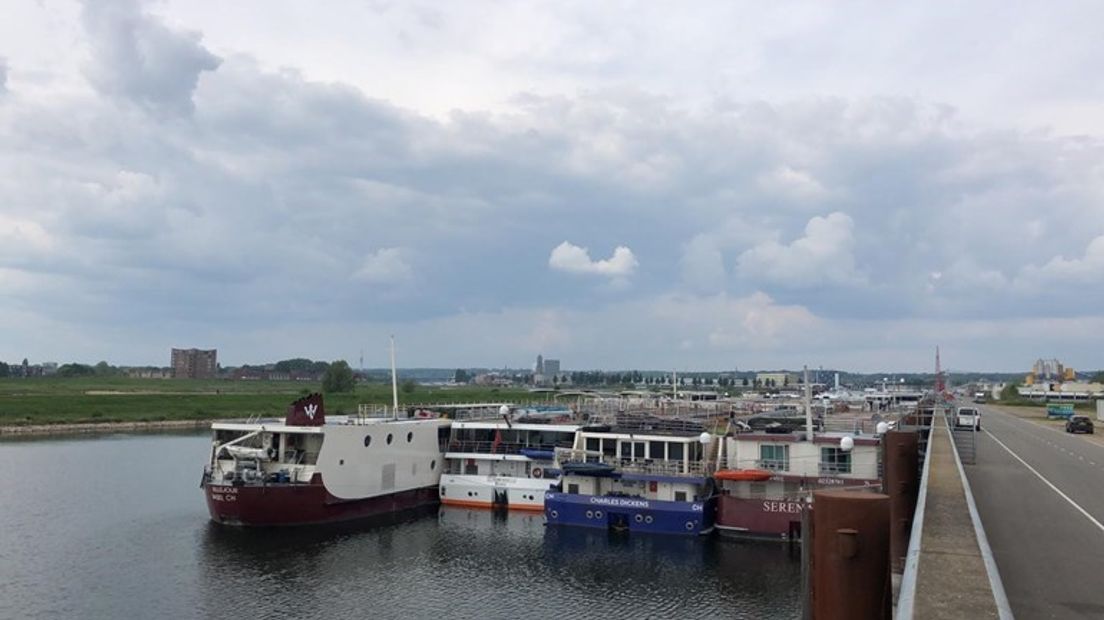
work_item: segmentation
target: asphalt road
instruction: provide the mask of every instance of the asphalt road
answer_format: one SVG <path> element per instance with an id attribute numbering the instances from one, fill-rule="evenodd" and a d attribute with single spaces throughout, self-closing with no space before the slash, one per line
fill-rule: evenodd
<path id="1" fill-rule="evenodd" d="M 983 406 L 982 429 L 978 436 L 977 464 L 964 467 L 1014 615 L 1021 619 L 1048 618 L 1104 618 L 1104 447 L 1081 436 L 1068 435 Z M 1098 423 L 1098 433 L 1104 430 Z"/>

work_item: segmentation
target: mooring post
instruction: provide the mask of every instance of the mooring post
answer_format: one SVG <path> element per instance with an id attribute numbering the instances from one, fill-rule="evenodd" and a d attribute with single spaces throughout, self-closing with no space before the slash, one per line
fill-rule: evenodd
<path id="1" fill-rule="evenodd" d="M 884 463 L 883 492 L 890 497 L 890 549 L 892 570 L 898 573 L 903 572 L 908 546 L 919 483 L 918 436 L 916 432 L 900 431 L 889 431 L 883 435 Z"/>
<path id="2" fill-rule="evenodd" d="M 819 491 L 814 493 L 812 556 L 812 618 L 818 620 L 861 618 L 889 618 L 891 614 L 890 563 L 890 497 L 884 494 L 848 491 Z"/>

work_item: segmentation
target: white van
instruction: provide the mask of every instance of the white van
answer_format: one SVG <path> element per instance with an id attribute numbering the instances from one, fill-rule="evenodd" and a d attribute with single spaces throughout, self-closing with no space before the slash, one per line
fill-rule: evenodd
<path id="1" fill-rule="evenodd" d="M 971 427 L 975 430 L 980 430 L 980 419 L 981 415 L 978 409 L 971 407 L 958 407 L 955 418 L 955 427 Z"/>

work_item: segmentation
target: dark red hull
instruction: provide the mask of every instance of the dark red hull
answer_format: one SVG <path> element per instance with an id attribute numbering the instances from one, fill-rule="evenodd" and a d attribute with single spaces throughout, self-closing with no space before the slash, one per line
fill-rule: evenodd
<path id="1" fill-rule="evenodd" d="M 782 499 L 760 498 L 742 498 L 723 494 L 718 501 L 715 525 L 718 532 L 727 536 L 753 537 L 780 540 L 789 540 L 800 537 L 801 503 Z"/>
<path id="2" fill-rule="evenodd" d="M 317 476 L 310 484 L 277 484 L 236 486 L 225 484 L 204 484 L 204 491 L 211 519 L 220 524 L 247 526 L 284 526 L 328 524 L 384 517 L 437 505 L 439 501 L 437 485 L 358 500 L 343 500 L 329 494 Z"/>

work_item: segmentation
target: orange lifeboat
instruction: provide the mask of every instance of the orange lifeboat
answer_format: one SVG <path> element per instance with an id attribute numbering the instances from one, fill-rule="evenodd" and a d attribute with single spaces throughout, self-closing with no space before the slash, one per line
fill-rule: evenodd
<path id="1" fill-rule="evenodd" d="M 741 481 L 760 482 L 768 480 L 775 475 L 773 472 L 759 469 L 728 469 L 717 471 L 714 475 L 715 479 L 729 481 Z"/>

